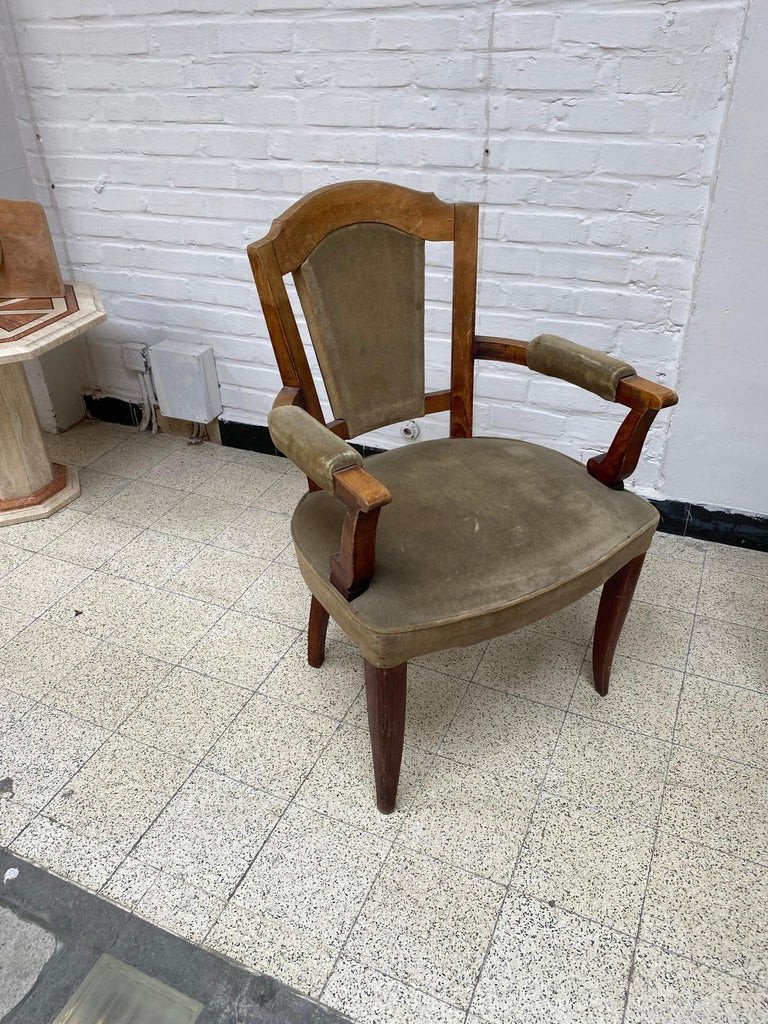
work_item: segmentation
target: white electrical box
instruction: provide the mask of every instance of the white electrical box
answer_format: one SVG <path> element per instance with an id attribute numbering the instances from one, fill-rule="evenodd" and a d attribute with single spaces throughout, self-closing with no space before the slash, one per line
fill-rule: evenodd
<path id="1" fill-rule="evenodd" d="M 160 409 L 163 414 L 169 417 L 207 424 L 223 412 L 213 349 L 209 346 L 177 341 L 166 340 L 151 346 L 149 351 L 151 370 Z"/>

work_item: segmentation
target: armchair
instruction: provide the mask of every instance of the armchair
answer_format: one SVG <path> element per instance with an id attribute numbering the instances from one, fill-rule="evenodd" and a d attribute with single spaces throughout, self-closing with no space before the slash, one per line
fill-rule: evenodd
<path id="1" fill-rule="evenodd" d="M 248 252 L 283 384 L 268 421 L 274 443 L 308 476 L 308 491 L 293 513 L 292 530 L 299 568 L 311 592 L 308 662 L 321 666 L 330 615 L 363 654 L 377 806 L 385 814 L 395 809 L 405 726 L 407 662 L 415 656 L 480 642 L 526 626 L 602 586 L 593 645 L 594 686 L 607 694 L 613 655 L 659 515 L 649 503 L 623 490 L 623 481 L 635 470 L 646 434 L 658 411 L 677 402 L 675 392 L 639 377 L 628 363 L 547 334 L 526 342 L 475 335 L 478 206 L 444 203 L 435 196 L 380 182 L 353 182 L 322 188 L 294 204 Z M 473 368 L 475 359 L 511 362 L 570 382 L 630 409 L 608 450 L 583 465 L 550 449 L 518 440 L 472 436 Z M 453 242 L 453 315 L 450 389 L 424 394 L 424 240 Z M 371 429 L 439 411 L 450 412 L 450 437 L 398 448 L 364 460 L 346 441 Z M 282 277 L 292 273 L 335 418 L 326 424 Z"/>

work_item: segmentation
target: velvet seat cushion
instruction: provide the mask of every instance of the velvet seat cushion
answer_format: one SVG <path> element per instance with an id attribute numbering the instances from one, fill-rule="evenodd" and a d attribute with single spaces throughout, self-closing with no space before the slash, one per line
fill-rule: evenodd
<path id="1" fill-rule="evenodd" d="M 372 665 L 389 668 L 420 654 L 467 645 L 510 632 L 554 612 L 599 586 L 632 558 L 648 550 L 659 516 L 651 504 L 628 492 L 611 490 L 588 475 L 582 464 L 551 450 L 521 441 L 492 438 L 434 440 L 403 447 L 365 459 L 363 467 L 391 490 L 392 503 L 381 510 L 377 536 L 376 571 L 368 590 L 348 604 L 329 582 L 329 557 L 338 551 L 345 508 L 324 490 L 305 494 L 293 515 L 292 530 L 300 570 L 311 591 Z"/>

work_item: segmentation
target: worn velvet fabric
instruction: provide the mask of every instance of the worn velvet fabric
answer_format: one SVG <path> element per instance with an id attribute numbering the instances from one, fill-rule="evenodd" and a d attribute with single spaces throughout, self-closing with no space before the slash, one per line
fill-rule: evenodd
<path id="1" fill-rule="evenodd" d="M 284 406 L 272 410 L 268 417 L 268 424 L 272 440 L 278 450 L 282 452 L 319 486 L 332 494 L 334 490 L 333 474 L 340 470 L 362 464 L 362 458 L 358 452 L 300 407 Z"/>
<path id="2" fill-rule="evenodd" d="M 614 401 L 619 380 L 636 373 L 631 365 L 623 361 L 557 336 L 542 334 L 533 339 L 527 346 L 526 361 L 530 368 L 543 374 L 563 379 L 592 392 L 607 400 Z"/>
<path id="3" fill-rule="evenodd" d="M 346 420 L 352 437 L 383 425 L 424 415 L 424 241 L 383 224 L 361 223 L 335 230 L 323 239 L 293 276 L 335 417 Z"/>
<path id="4" fill-rule="evenodd" d="M 610 490 L 589 476 L 582 465 L 554 451 L 521 441 L 490 438 L 436 440 L 399 448 L 364 460 L 364 468 L 391 489 L 392 503 L 381 510 L 377 539 L 376 572 L 368 590 L 348 604 L 329 582 L 329 556 L 338 551 L 345 508 L 322 491 L 305 495 L 293 515 L 292 528 L 299 566 L 310 589 L 372 664 L 389 668 L 416 656 L 447 648 L 464 646 L 515 630 L 560 609 L 603 583 L 629 560 L 647 550 L 659 519 L 653 506 L 628 492 Z"/>

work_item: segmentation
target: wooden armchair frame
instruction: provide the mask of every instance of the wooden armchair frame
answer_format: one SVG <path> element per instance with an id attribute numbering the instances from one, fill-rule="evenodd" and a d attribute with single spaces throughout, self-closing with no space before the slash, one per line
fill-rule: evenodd
<path id="1" fill-rule="evenodd" d="M 381 223 L 426 241 L 453 242 L 453 309 L 450 389 L 425 394 L 424 414 L 449 411 L 451 438 L 472 437 L 474 365 L 476 359 L 527 365 L 527 342 L 475 335 L 478 230 L 478 205 L 470 203 L 447 204 L 434 195 L 376 181 L 359 181 L 321 188 L 296 203 L 273 223 L 267 236 L 248 246 L 248 254 L 283 384 L 274 406 L 297 405 L 339 438 L 350 439 L 348 424 L 340 418 L 326 423 L 283 277 L 299 269 L 318 243 L 335 230 L 359 223 Z M 334 473 L 334 496 L 347 506 L 338 553 L 331 558 L 330 580 L 349 602 L 366 590 L 374 574 L 376 532 L 380 509 L 392 499 L 387 488 L 359 466 Z M 620 379 L 613 399 L 630 410 L 606 452 L 589 460 L 585 471 L 609 488 L 619 488 L 636 467 L 648 431 L 658 411 L 677 403 L 674 391 L 633 374 Z M 390 745 L 404 718 L 405 664 L 394 669 L 378 669 L 366 662 L 369 714 L 380 810 L 393 810 L 397 779 L 391 766 L 400 758 Z M 606 694 L 613 654 L 645 556 L 638 556 L 604 583 L 596 627 L 593 662 L 596 689 Z M 316 666 L 322 665 L 328 614 L 313 596 L 309 624 L 309 662 Z M 310 490 L 317 489 L 317 483 L 309 478 Z"/>

